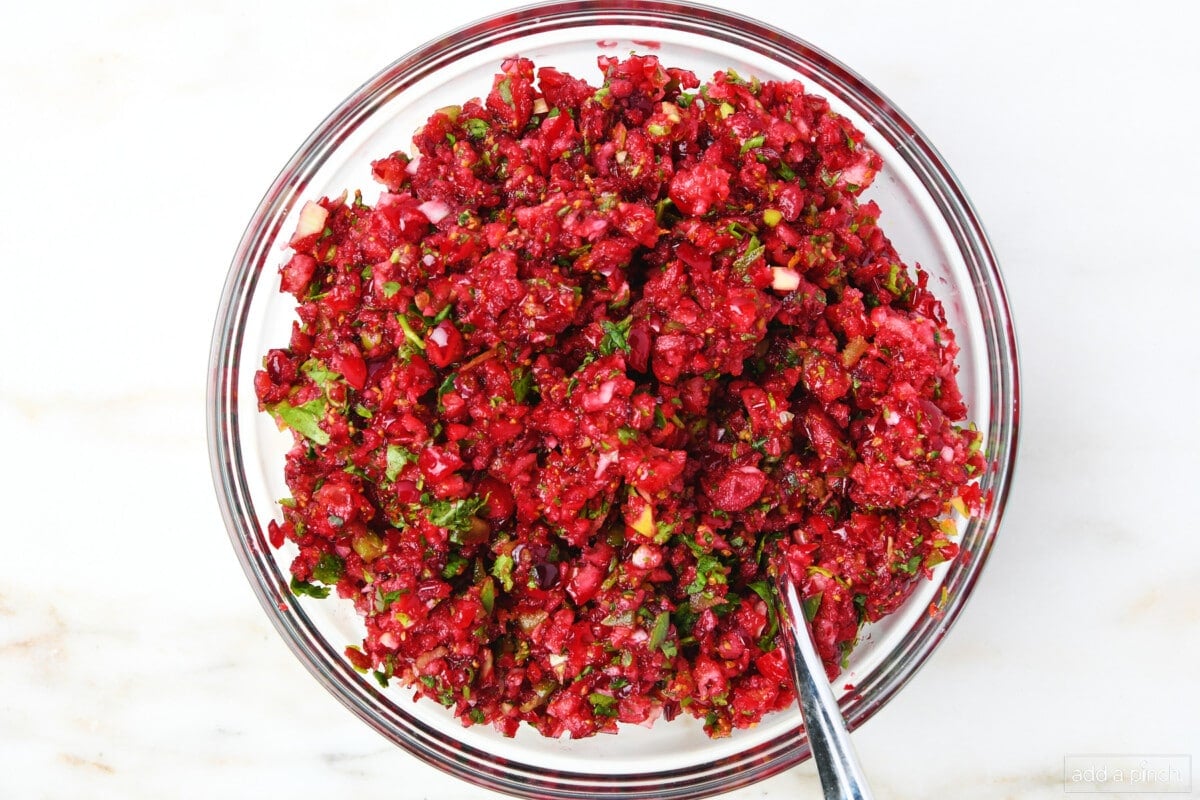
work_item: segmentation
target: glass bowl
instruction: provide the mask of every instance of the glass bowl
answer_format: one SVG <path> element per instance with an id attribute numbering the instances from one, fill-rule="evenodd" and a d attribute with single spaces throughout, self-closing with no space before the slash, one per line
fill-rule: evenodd
<path id="1" fill-rule="evenodd" d="M 690 68 L 702 79 L 729 68 L 762 78 L 800 79 L 866 134 L 867 143 L 883 156 L 885 167 L 867 195 L 883 208 L 881 224 L 906 262 L 924 266 L 958 336 L 961 386 L 973 420 L 982 432 L 991 469 L 980 479 L 988 510 L 961 531 L 962 558 L 940 565 L 896 613 L 866 630 L 835 690 L 851 730 L 886 704 L 930 655 L 961 611 L 987 559 L 1002 513 L 1017 447 L 1018 389 L 1015 341 L 1001 278 L 984 230 L 949 168 L 908 118 L 852 70 L 791 34 L 715 9 L 679 3 L 622 1 L 600 4 L 561 2 L 512 11 L 455 31 L 408 54 L 377 74 L 333 111 L 288 162 L 257 208 L 236 251 L 220 303 L 212 344 L 208 397 L 210 459 L 219 501 L 237 555 L 268 616 L 295 654 L 325 688 L 374 729 L 412 754 L 472 784 L 523 797 L 692 798 L 728 791 L 771 776 L 810 757 L 798 711 L 770 714 L 759 726 L 713 741 L 692 718 L 581 740 L 550 740 L 525 727 L 511 740 L 484 726 L 465 728 L 437 703 L 415 702 L 400 688 L 381 690 L 369 676 L 357 674 L 341 653 L 346 645 L 362 641 L 363 628 L 348 602 L 293 597 L 288 588 L 293 550 L 270 548 L 264 531 L 287 493 L 282 467 L 291 435 L 257 410 L 252 378 L 268 348 L 287 343 L 295 303 L 279 292 L 278 267 L 304 201 L 357 188 L 374 191 L 369 160 L 411 146 L 411 135 L 434 109 L 486 94 L 502 59 L 516 53 L 596 82 L 599 54 L 655 53 L 666 65 Z"/>

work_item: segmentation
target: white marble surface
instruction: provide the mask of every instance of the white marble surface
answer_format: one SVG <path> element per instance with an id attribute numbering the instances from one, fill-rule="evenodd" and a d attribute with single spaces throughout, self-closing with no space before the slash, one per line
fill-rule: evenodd
<path id="1" fill-rule="evenodd" d="M 338 101 L 387 62 L 435 35 L 497 8 L 481 2 L 425 4 L 415 16 L 400 2 L 114 2 L 42 2 L 4 11 L 5 44 L 0 53 L 0 210 L 4 292 L 0 316 L 4 518 L 0 562 L 0 798 L 166 798 L 348 796 L 452 800 L 493 796 L 436 772 L 388 745 L 319 688 L 275 635 L 245 583 L 220 519 L 209 475 L 204 430 L 204 389 L 211 322 L 232 250 L 262 192 L 301 140 Z M 1200 759 L 1200 535 L 1195 507 L 1200 471 L 1197 214 L 1196 5 L 1182 2 L 1044 3 L 872 2 L 856 4 L 745 2 L 740 10 L 800 33 L 857 68 L 917 120 L 955 168 L 987 225 L 1006 274 L 1023 347 L 1023 444 L 1007 519 L 976 595 L 943 646 L 902 693 L 854 736 L 879 798 L 1056 798 L 1063 794 L 1063 756 L 1080 753 L 1180 753 Z M 728 796 L 737 799 L 819 797 L 811 765 Z"/>

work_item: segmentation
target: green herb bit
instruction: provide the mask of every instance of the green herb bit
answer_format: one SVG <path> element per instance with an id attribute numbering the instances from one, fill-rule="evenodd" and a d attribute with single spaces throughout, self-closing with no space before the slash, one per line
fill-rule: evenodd
<path id="1" fill-rule="evenodd" d="M 618 715 L 617 700 L 615 697 L 598 692 L 593 692 L 589 694 L 589 701 L 593 708 L 593 712 L 598 716 L 609 717 L 614 717 Z"/>
<path id="2" fill-rule="evenodd" d="M 450 372 L 444 379 L 437 391 L 437 396 L 440 398 L 447 393 L 455 390 L 455 380 L 457 377 L 457 372 Z"/>
<path id="3" fill-rule="evenodd" d="M 463 574 L 468 564 L 467 559 L 456 553 L 448 557 L 446 566 L 442 569 L 442 576 L 447 579 L 453 578 Z"/>
<path id="4" fill-rule="evenodd" d="M 740 273 L 745 271 L 756 261 L 761 258 L 765 250 L 765 246 L 761 244 L 756 235 L 751 235 L 746 248 L 742 253 L 735 261 L 733 265 L 734 270 Z"/>
<path id="5" fill-rule="evenodd" d="M 778 629 L 778 615 L 776 607 L 776 598 L 771 586 L 767 581 L 756 581 L 748 584 L 748 588 L 755 592 L 765 603 L 768 616 L 768 628 L 760 639 L 760 648 L 767 649 L 773 641 Z"/>
<path id="6" fill-rule="evenodd" d="M 661 648 L 665 641 L 669 631 L 670 619 L 670 613 L 667 611 L 661 611 L 656 616 L 654 622 L 647 644 L 647 648 L 652 651 Z"/>
<path id="7" fill-rule="evenodd" d="M 423 351 L 425 350 L 425 343 L 422 337 L 414 331 L 405 314 L 398 314 L 396 318 L 405 335 L 406 339 L 414 346 Z"/>
<path id="8" fill-rule="evenodd" d="M 659 225 L 662 225 L 664 220 L 665 215 L 670 208 L 674 206 L 673 202 L 668 196 L 656 202 L 654 209 L 656 221 Z"/>
<path id="9" fill-rule="evenodd" d="M 903 290 L 899 284 L 899 280 L 902 273 L 902 268 L 897 264 L 890 265 L 888 277 L 884 285 L 887 290 L 894 295 L 899 296 L 903 294 Z"/>
<path id="10" fill-rule="evenodd" d="M 441 500 L 433 502 L 428 508 L 428 518 L 431 524 L 461 533 L 467 532 L 473 524 L 473 519 L 486 503 L 486 498 L 480 497 L 475 497 L 455 500 Z"/>
<path id="11" fill-rule="evenodd" d="M 515 402 L 519 404 L 524 402 L 533 386 L 533 374 L 531 370 L 524 368 L 517 370 L 517 377 L 513 380 L 512 385 L 513 394 Z"/>
<path id="12" fill-rule="evenodd" d="M 762 147 L 765 143 L 765 136 L 760 134 L 745 141 L 740 150 L 740 155 L 745 155 L 749 150 Z"/>
<path id="13" fill-rule="evenodd" d="M 344 567 L 342 559 L 330 553 L 326 553 L 320 557 L 312 573 L 314 579 L 326 585 L 335 585 L 343 575 Z"/>
<path id="14" fill-rule="evenodd" d="M 492 577 L 486 577 L 480 585 L 480 600 L 484 609 L 489 615 L 494 611 L 495 592 L 495 585 Z"/>
<path id="15" fill-rule="evenodd" d="M 631 315 L 615 324 L 606 320 L 602 324 L 604 335 L 601 341 L 599 349 L 603 355 L 609 355 L 619 350 L 627 354 L 630 352 L 628 337 L 632 321 Z"/>
<path id="16" fill-rule="evenodd" d="M 803 611 L 805 618 L 808 622 L 812 622 L 817 616 L 823 600 L 823 591 L 803 599 Z"/>
<path id="17" fill-rule="evenodd" d="M 621 426 L 617 433 L 619 441 L 623 444 L 629 444 L 639 438 L 640 434 L 638 430 L 630 426 Z"/>
<path id="18" fill-rule="evenodd" d="M 841 644 L 841 652 L 840 667 L 843 669 L 848 669 L 850 656 L 856 642 L 852 641 L 846 641 Z"/>
<path id="19" fill-rule="evenodd" d="M 396 590 L 385 592 L 376 587 L 375 592 L 375 608 L 378 613 L 384 613 L 401 595 L 401 590 Z"/>
<path id="20" fill-rule="evenodd" d="M 267 410 L 282 424 L 302 435 L 316 445 L 328 445 L 331 436 L 318 425 L 324 418 L 328 410 L 327 401 L 321 396 L 295 407 L 286 401 L 267 406 Z"/>
<path id="21" fill-rule="evenodd" d="M 469 136 L 476 139 L 484 137 L 487 133 L 489 129 L 489 125 L 486 120 L 478 118 L 470 118 L 463 124 Z"/>
<path id="22" fill-rule="evenodd" d="M 390 482 L 395 481 L 400 472 L 407 464 L 416 462 L 417 456 L 402 445 L 388 444 L 386 451 L 386 458 L 385 477 Z"/>
<path id="23" fill-rule="evenodd" d="M 514 566 L 514 561 L 510 554 L 502 554 L 496 557 L 491 572 L 491 574 L 500 581 L 505 591 L 510 593 L 513 589 L 514 585 L 512 574 Z"/>
<path id="24" fill-rule="evenodd" d="M 340 373 L 330 369 L 319 360 L 314 358 L 310 358 L 301 365 L 301 371 L 311 380 L 324 391 L 328 390 L 329 385 L 340 377 Z"/>
<path id="25" fill-rule="evenodd" d="M 717 556 L 710 553 L 705 553 L 697 558 L 696 571 L 696 577 L 687 588 L 688 594 L 695 594 L 703 591 L 710 582 L 716 584 L 726 584 L 726 578 L 723 565 Z"/>
<path id="26" fill-rule="evenodd" d="M 317 586 L 311 583 L 305 581 L 301 581 L 293 577 L 290 583 L 290 589 L 294 596 L 308 596 L 317 599 L 322 599 L 327 598 L 330 592 L 330 588 L 326 586 Z"/>

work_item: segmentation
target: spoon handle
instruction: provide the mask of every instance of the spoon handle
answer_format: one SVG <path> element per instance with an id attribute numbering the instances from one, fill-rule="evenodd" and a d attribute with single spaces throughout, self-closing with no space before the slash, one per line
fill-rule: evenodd
<path id="1" fill-rule="evenodd" d="M 785 639 L 791 655 L 790 663 L 810 747 L 822 785 L 825 800 L 869 800 L 873 797 L 860 766 L 822 663 L 815 650 L 799 594 L 786 569 L 780 569 L 778 581 L 789 624 L 784 627 Z"/>

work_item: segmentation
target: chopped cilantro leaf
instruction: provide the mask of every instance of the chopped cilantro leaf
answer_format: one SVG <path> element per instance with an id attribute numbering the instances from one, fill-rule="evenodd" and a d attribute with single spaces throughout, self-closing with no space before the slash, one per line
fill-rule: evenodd
<path id="1" fill-rule="evenodd" d="M 441 500 L 433 502 L 428 508 L 428 519 L 432 524 L 452 531 L 465 532 L 471 528 L 473 516 L 486 504 L 486 498 L 480 497 L 474 497 L 455 500 Z"/>
<path id="2" fill-rule="evenodd" d="M 338 379 L 340 374 L 328 368 L 319 360 L 314 358 L 310 358 L 301 365 L 301 371 L 311 380 L 324 391 L 328 390 L 329 384 Z"/>
<path id="3" fill-rule="evenodd" d="M 375 608 L 378 613 L 382 613 L 388 609 L 401 595 L 401 591 L 397 590 L 385 592 L 376 587 L 375 594 Z"/>
<path id="4" fill-rule="evenodd" d="M 841 656 L 840 665 L 842 669 L 848 669 L 850 656 L 856 643 L 856 639 L 855 641 L 845 641 L 841 643 Z"/>
<path id="5" fill-rule="evenodd" d="M 759 580 L 748 584 L 747 587 L 760 597 L 766 605 L 768 617 L 768 627 L 760 639 L 760 647 L 769 646 L 778 630 L 778 619 L 775 596 L 770 584 L 766 581 Z"/>
<path id="6" fill-rule="evenodd" d="M 311 583 L 305 581 L 301 581 L 293 577 L 290 583 L 290 589 L 294 596 L 307 596 L 319 599 L 323 599 L 329 596 L 330 590 L 328 586 L 317 586 Z"/>
<path id="7" fill-rule="evenodd" d="M 687 588 L 688 594 L 695 594 L 704 590 L 710 581 L 719 584 L 727 583 L 723 566 L 718 557 L 710 553 L 704 553 L 697 558 L 696 571 L 696 577 Z"/>
<path id="8" fill-rule="evenodd" d="M 818 592 L 813 595 L 803 600 L 803 609 L 805 618 L 808 622 L 812 622 L 819 611 L 823 598 L 823 592 Z"/>
<path id="9" fill-rule="evenodd" d="M 457 377 L 457 372 L 450 372 L 444 379 L 437 391 L 437 395 L 439 399 L 445 394 L 455 390 L 455 380 Z"/>
<path id="10" fill-rule="evenodd" d="M 609 355 L 619 350 L 629 354 L 630 350 L 627 338 L 632 322 L 632 316 L 629 316 L 615 324 L 606 320 L 602 324 L 604 335 L 601 341 L 599 349 L 603 355 Z"/>
<path id="11" fill-rule="evenodd" d="M 588 698 L 593 708 L 594 715 L 608 717 L 614 717 L 618 715 L 617 702 L 615 697 L 598 692 L 591 692 Z"/>
<path id="12" fill-rule="evenodd" d="M 746 248 L 743 252 L 734 262 L 733 266 L 734 270 L 740 273 L 744 272 L 756 261 L 763 256 L 765 248 L 753 234 L 750 238 Z"/>
<path id="13" fill-rule="evenodd" d="M 386 451 L 386 467 L 385 476 L 388 481 L 395 481 L 398 475 L 405 465 L 416 462 L 417 456 L 409 450 L 403 446 L 395 444 L 388 444 Z"/>
<path id="14" fill-rule="evenodd" d="M 321 556 L 317 564 L 313 569 L 312 574 L 314 579 L 326 585 L 335 585 L 342 576 L 344 568 L 343 560 L 329 552 Z"/>
<path id="15" fill-rule="evenodd" d="M 518 376 L 512 381 L 512 386 L 514 398 L 517 403 L 523 403 L 533 387 L 533 375 L 531 370 L 523 368 L 517 371 Z"/>
<path id="16" fill-rule="evenodd" d="M 327 445 L 330 440 L 330 435 L 319 426 L 320 421 L 324 419 L 328 408 L 326 400 L 322 397 L 308 401 L 299 406 L 294 406 L 284 401 L 268 406 L 267 410 L 282 424 L 301 434 L 316 445 Z"/>

